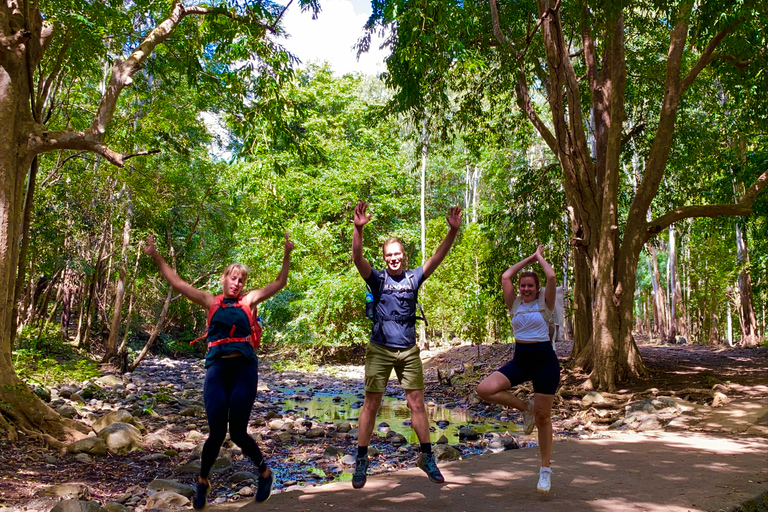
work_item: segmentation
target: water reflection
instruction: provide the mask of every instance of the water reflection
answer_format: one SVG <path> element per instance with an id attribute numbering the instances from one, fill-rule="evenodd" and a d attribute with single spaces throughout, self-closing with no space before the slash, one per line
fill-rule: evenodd
<path id="1" fill-rule="evenodd" d="M 338 423 L 343 421 L 356 422 L 363 403 L 363 394 L 339 394 L 328 392 L 315 392 L 310 396 L 306 393 L 306 389 L 282 389 L 286 396 L 282 403 L 283 412 L 293 412 L 298 416 L 322 422 Z M 502 421 L 496 418 L 479 416 L 466 409 L 437 404 L 426 404 L 430 422 L 431 441 L 435 442 L 442 435 L 446 436 L 450 444 L 459 443 L 459 428 L 469 425 L 481 436 L 485 433 L 497 432 L 502 434 L 507 431 L 514 434 L 520 429 L 514 421 Z M 384 395 L 376 422 L 376 427 L 383 422 L 388 424 L 391 430 L 404 436 L 410 444 L 419 441 L 410 425 L 410 411 L 404 399 Z M 385 432 L 375 428 L 374 434 L 384 436 Z"/>

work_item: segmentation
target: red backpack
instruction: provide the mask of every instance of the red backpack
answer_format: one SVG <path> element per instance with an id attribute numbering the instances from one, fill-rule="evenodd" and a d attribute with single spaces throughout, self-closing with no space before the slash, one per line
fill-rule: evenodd
<path id="1" fill-rule="evenodd" d="M 243 300 L 245 296 L 240 297 L 236 303 L 228 304 L 224 302 L 224 294 L 214 296 L 214 301 L 208 312 L 207 326 L 209 330 L 214 315 L 219 308 L 234 307 L 241 308 L 246 314 L 249 320 L 250 328 L 250 335 L 244 338 L 231 337 L 224 338 L 208 343 L 208 349 L 222 344 L 236 342 L 246 342 L 251 344 L 255 351 L 259 347 L 261 340 L 262 328 L 258 322 L 256 307 L 252 310 Z M 207 337 L 207 330 L 205 335 L 190 342 L 190 346 L 200 339 Z M 235 326 L 231 326 L 230 336 L 234 333 Z"/>

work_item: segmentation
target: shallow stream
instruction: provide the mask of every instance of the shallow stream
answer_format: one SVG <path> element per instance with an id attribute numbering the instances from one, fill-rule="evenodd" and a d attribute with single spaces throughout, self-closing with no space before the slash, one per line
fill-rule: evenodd
<path id="1" fill-rule="evenodd" d="M 299 387 L 292 389 L 280 389 L 286 395 L 282 402 L 283 413 L 293 411 L 296 415 L 317 421 L 339 423 L 344 421 L 353 422 L 357 421 L 363 404 L 363 395 L 352 393 L 338 393 L 331 391 L 313 391 L 308 388 Z M 459 407 L 453 407 L 449 404 L 443 405 L 427 402 L 427 409 L 430 422 L 431 440 L 434 444 L 443 434 L 447 437 L 449 444 L 459 443 L 459 428 L 469 425 L 480 435 L 497 432 L 501 434 L 508 432 L 512 434 L 519 433 L 521 425 L 501 415 L 500 419 L 481 416 Z M 418 443 L 417 437 L 410 425 L 410 413 L 404 397 L 384 396 L 376 421 L 375 434 L 385 435 L 388 427 L 378 427 L 385 422 L 391 430 L 404 436 L 409 443 Z"/>

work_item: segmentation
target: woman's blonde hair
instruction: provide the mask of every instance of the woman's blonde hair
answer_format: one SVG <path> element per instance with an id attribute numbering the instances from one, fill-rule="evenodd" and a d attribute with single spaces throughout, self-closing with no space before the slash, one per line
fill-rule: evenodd
<path id="1" fill-rule="evenodd" d="M 238 272 L 243 278 L 244 283 L 247 281 L 249 270 L 245 265 L 240 264 L 236 263 L 232 263 L 225 268 L 220 278 L 220 281 L 223 287 L 225 278 L 234 272 Z"/>

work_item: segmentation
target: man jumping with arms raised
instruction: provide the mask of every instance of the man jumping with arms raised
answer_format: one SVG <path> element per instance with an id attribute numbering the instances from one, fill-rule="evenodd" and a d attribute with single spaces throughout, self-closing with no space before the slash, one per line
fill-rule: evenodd
<path id="1" fill-rule="evenodd" d="M 365 486 L 369 461 L 367 453 L 376 417 L 393 367 L 406 395 L 406 400 L 411 412 L 412 427 L 416 433 L 420 443 L 420 452 L 416 465 L 424 471 L 432 482 L 443 483 L 444 479 L 436 464 L 430 440 L 429 422 L 425 406 L 423 388 L 423 370 L 416 339 L 415 328 L 418 287 L 431 275 L 444 259 L 458 234 L 461 224 L 461 207 L 451 208 L 447 221 L 450 229 L 433 256 L 426 261 L 423 266 L 412 270 L 405 270 L 405 257 L 403 244 L 396 238 L 387 239 L 382 246 L 386 270 L 375 270 L 363 256 L 363 227 L 370 219 L 366 212 L 367 203 L 360 201 L 355 209 L 352 254 L 353 261 L 357 269 L 370 288 L 373 298 L 373 324 L 365 360 L 365 396 L 359 419 L 358 432 L 358 450 L 352 483 L 355 489 Z"/>

